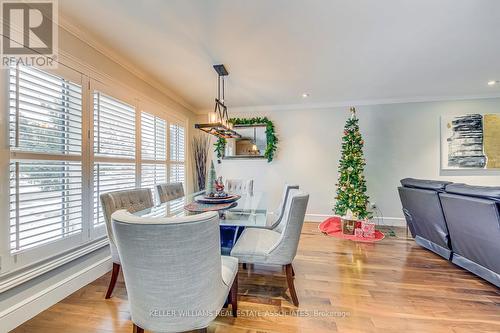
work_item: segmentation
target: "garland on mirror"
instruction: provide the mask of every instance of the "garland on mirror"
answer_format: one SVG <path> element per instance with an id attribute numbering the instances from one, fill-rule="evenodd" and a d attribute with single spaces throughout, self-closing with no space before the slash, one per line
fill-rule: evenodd
<path id="1" fill-rule="evenodd" d="M 266 125 L 266 134 L 267 144 L 266 149 L 264 155 L 270 163 L 273 159 L 277 148 L 278 139 L 276 135 L 274 126 L 273 122 L 266 117 L 255 117 L 253 118 L 232 118 L 228 121 L 234 125 L 262 125 L 262 124 Z"/>
<path id="2" fill-rule="evenodd" d="M 207 160 L 209 153 L 210 137 L 205 134 L 195 135 L 192 142 L 193 162 L 193 169 L 196 181 L 195 186 L 197 186 L 197 191 L 205 190 L 207 170 Z"/>

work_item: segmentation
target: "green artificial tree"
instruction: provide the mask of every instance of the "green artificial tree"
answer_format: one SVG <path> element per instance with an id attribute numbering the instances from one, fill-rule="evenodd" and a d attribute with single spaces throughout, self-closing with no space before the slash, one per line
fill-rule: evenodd
<path id="1" fill-rule="evenodd" d="M 365 161 L 362 150 L 364 142 L 360 133 L 358 123 L 359 119 L 356 117 L 355 108 L 350 108 L 351 116 L 346 122 L 344 129 L 344 134 L 342 140 L 342 145 L 341 158 L 339 162 L 339 178 L 338 178 L 336 202 L 334 210 L 336 215 L 345 216 L 351 213 L 354 218 L 359 219 L 371 218 L 371 215 L 367 208 L 369 198 L 366 194 L 366 181 L 363 173 L 364 171 Z"/>
<path id="2" fill-rule="evenodd" d="M 205 189 L 206 189 L 206 194 L 209 195 L 213 193 L 215 193 L 215 181 L 217 178 L 215 169 L 214 164 L 212 159 L 210 166 L 207 177 Z"/>

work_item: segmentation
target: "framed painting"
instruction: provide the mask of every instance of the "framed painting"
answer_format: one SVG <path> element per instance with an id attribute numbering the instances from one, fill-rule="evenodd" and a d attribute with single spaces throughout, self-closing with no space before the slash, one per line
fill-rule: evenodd
<path id="1" fill-rule="evenodd" d="M 455 116 L 445 116 L 441 117 L 441 169 L 446 170 L 463 169 L 500 169 L 500 114 L 476 114 L 478 113 Z"/>

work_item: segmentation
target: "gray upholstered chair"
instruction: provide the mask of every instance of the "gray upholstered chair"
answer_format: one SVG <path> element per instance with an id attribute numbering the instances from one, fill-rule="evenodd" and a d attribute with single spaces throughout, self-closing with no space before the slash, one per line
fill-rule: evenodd
<path id="1" fill-rule="evenodd" d="M 105 298 L 108 299 L 110 298 L 116 283 L 119 273 L 121 264 L 114 237 L 111 222 L 111 216 L 115 211 L 123 209 L 133 212 L 153 207 L 154 206 L 151 189 L 134 189 L 132 190 L 123 190 L 105 193 L 101 194 L 100 199 L 109 240 L 110 247 L 113 265 L 112 275 Z"/>
<path id="2" fill-rule="evenodd" d="M 238 259 L 226 256 L 221 256 L 219 222 L 218 214 L 214 212 L 175 218 L 147 218 L 135 216 L 121 209 L 112 215 L 113 225 L 117 246 L 121 259 L 132 319 L 134 326 L 134 332 L 143 332 L 144 329 L 156 332 L 181 332 L 198 329 L 204 330 L 217 315 L 230 294 L 233 316 L 237 314 L 237 281 Z"/>
<path id="3" fill-rule="evenodd" d="M 183 197 L 185 194 L 183 184 L 182 182 L 178 182 L 176 183 L 164 183 L 156 185 L 157 196 L 161 203 L 167 202 L 176 199 Z"/>
<path id="4" fill-rule="evenodd" d="M 299 190 L 299 185 L 295 185 L 285 184 L 283 191 L 281 200 L 277 208 L 271 214 L 267 215 L 267 219 L 266 228 L 274 230 L 282 233 L 284 226 L 283 218 L 285 211 L 286 204 L 289 197 L 289 192 L 293 189 Z"/>
<path id="5" fill-rule="evenodd" d="M 439 193 L 444 192 L 445 188 L 451 182 L 426 180 L 410 178 L 401 179 L 402 186 L 398 188 L 404 214 L 410 230 L 417 243 L 418 244 L 438 254 L 446 259 L 450 259 L 452 253 L 448 228 L 442 209 Z"/>
<path id="6" fill-rule="evenodd" d="M 240 179 L 227 179 L 225 183 L 225 191 L 229 193 L 243 195 L 253 195 L 253 179 L 244 180 Z"/>
<path id="7" fill-rule="evenodd" d="M 236 243 L 231 252 L 231 256 L 238 258 L 243 263 L 280 265 L 285 267 L 288 285 L 293 303 L 298 307 L 299 301 L 294 286 L 293 279 L 294 273 L 292 263 L 296 254 L 302 228 L 308 203 L 309 195 L 297 190 L 291 190 L 289 194 L 290 198 L 287 202 L 283 218 L 284 222 L 283 230 L 281 233 L 273 230 L 258 228 L 246 228 Z"/>
<path id="8" fill-rule="evenodd" d="M 462 184 L 453 184 L 446 186 L 446 192 L 439 194 L 447 223 L 453 251 L 451 262 L 479 276 L 500 288 L 500 187 L 473 186 Z"/>

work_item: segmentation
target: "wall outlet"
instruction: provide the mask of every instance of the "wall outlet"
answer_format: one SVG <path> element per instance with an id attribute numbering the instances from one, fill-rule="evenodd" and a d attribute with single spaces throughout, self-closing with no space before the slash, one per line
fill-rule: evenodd
<path id="1" fill-rule="evenodd" d="M 377 208 L 377 206 L 375 202 L 370 202 L 369 205 L 370 208 L 373 209 Z"/>

